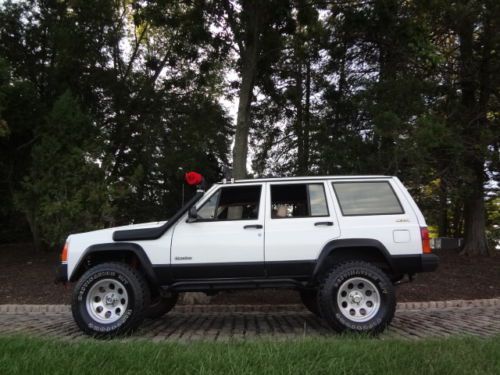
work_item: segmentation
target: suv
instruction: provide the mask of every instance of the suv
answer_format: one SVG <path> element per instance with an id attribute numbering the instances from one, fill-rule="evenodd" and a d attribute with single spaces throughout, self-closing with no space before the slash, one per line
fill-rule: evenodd
<path id="1" fill-rule="evenodd" d="M 305 306 L 337 331 L 379 333 L 390 323 L 394 315 L 396 305 L 394 285 L 408 275 L 410 280 L 415 273 L 436 270 L 439 260 L 431 251 L 425 220 L 415 202 L 397 177 L 386 176 L 328 176 L 318 177 L 270 178 L 215 183 L 207 192 L 200 191 L 168 221 L 126 226 L 70 235 L 63 250 L 58 271 L 58 281 L 76 283 L 72 299 L 72 313 L 77 324 L 86 333 L 98 336 L 108 336 L 129 331 L 138 326 L 145 317 L 159 317 L 173 308 L 180 292 L 204 292 L 214 294 L 222 290 L 268 288 L 290 288 L 298 290 Z M 198 185 L 202 178 L 190 179 Z"/>

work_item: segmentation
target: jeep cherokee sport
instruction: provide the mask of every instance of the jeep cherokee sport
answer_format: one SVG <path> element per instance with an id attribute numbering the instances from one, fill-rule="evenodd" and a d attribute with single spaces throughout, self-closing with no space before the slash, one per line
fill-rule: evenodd
<path id="1" fill-rule="evenodd" d="M 292 288 L 298 290 L 305 306 L 337 331 L 379 333 L 392 321 L 396 305 L 394 285 L 406 275 L 437 269 L 438 259 L 431 251 L 425 220 L 415 202 L 397 177 L 385 176 L 328 176 L 322 177 L 270 178 L 216 183 L 207 192 L 200 191 L 168 221 L 112 228 L 70 235 L 63 250 L 58 271 L 58 282 L 76 282 L 72 299 L 72 313 L 77 324 L 87 335 L 108 336 L 129 331 L 138 326 L 145 317 L 159 317 L 173 308 L 180 292 L 204 292 L 211 294 L 221 290 L 265 288 Z M 200 175 L 191 173 L 191 184 L 199 184 L 202 180 Z"/>

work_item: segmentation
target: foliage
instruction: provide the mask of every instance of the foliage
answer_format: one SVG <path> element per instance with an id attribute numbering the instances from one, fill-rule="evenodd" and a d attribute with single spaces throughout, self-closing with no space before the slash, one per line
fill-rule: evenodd
<path id="1" fill-rule="evenodd" d="M 110 210 L 107 191 L 102 170 L 99 166 L 96 158 L 99 148 L 95 141 L 96 129 L 92 129 L 92 124 L 88 116 L 81 112 L 78 104 L 68 90 L 58 98 L 43 125 L 38 128 L 35 134 L 37 141 L 32 150 L 32 166 L 30 175 L 25 177 L 19 190 L 15 196 L 18 207 L 26 213 L 32 227 L 37 227 L 41 234 L 41 240 L 50 246 L 61 245 L 69 232 L 77 228 L 81 232 L 95 228 L 96 223 L 105 223 L 105 218 Z"/>
<path id="2" fill-rule="evenodd" d="M 68 233 L 145 220 L 164 219 L 175 211 L 183 201 L 182 176 L 186 169 L 200 169 L 211 181 L 220 179 L 222 165 L 226 165 L 232 128 L 228 117 L 218 100 L 224 85 L 222 77 L 224 49 L 212 41 L 208 21 L 204 18 L 205 6 L 202 2 L 154 2 L 74 1 L 46 2 L 27 0 L 19 2 L 6 1 L 0 7 L 0 55 L 4 57 L 0 65 L 0 116 L 2 124 L 8 124 L 9 136 L 0 138 L 2 149 L 0 164 L 3 217 L 10 233 L 21 223 L 28 223 L 37 247 L 58 245 Z"/>
<path id="3" fill-rule="evenodd" d="M 221 179 L 223 168 L 233 162 L 237 176 L 244 176 L 249 164 L 253 175 L 388 174 L 400 177 L 423 209 L 429 223 L 438 227 L 439 236 L 465 236 L 467 253 L 487 253 L 486 228 L 491 238 L 495 206 L 483 198 L 498 195 L 500 152 L 500 70 L 500 3 L 494 0 L 424 1 L 385 0 L 344 2 L 225 0 L 214 2 L 177 0 L 118 2 L 109 0 L 17 1 L 8 0 L 0 4 L 0 210 L 3 240 L 13 240 L 4 234 L 26 231 L 27 222 L 36 243 L 55 244 L 68 232 L 139 221 L 164 219 L 175 211 L 190 192 L 183 190 L 182 173 L 192 168 L 203 172 L 209 182 Z M 222 103 L 223 98 L 238 103 L 236 121 L 232 121 Z M 67 191 L 53 181 L 54 176 L 65 180 Z"/>
<path id="4" fill-rule="evenodd" d="M 9 130 L 7 122 L 2 118 L 2 111 L 5 109 L 3 103 L 5 103 L 5 97 L 7 93 L 9 81 L 9 69 L 6 62 L 2 59 L 0 59 L 0 138 L 5 137 L 9 135 Z"/>
<path id="5" fill-rule="evenodd" d="M 440 236 L 465 236 L 468 253 L 486 253 L 484 238 L 484 185 L 490 180 L 498 179 L 499 122 L 496 114 L 500 104 L 497 93 L 500 86 L 500 74 L 492 66 L 499 63 L 497 51 L 500 45 L 498 34 L 500 8 L 497 1 L 464 1 L 457 4 L 378 0 L 373 2 L 349 2 L 318 6 L 308 13 L 309 17 L 300 18 L 301 7 L 297 6 L 297 26 L 286 51 L 270 76 L 275 90 L 255 101 L 253 144 L 257 151 L 253 159 L 254 170 L 261 174 L 379 174 L 398 175 L 409 188 L 425 212 L 430 224 L 438 225 Z M 473 40 L 469 47 L 462 35 L 464 28 L 470 28 Z M 304 66 L 309 66 L 310 72 L 306 75 Z"/>

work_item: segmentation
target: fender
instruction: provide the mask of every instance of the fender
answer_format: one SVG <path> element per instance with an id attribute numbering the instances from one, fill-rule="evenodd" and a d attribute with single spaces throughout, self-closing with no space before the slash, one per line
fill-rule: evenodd
<path id="1" fill-rule="evenodd" d="M 88 255 L 99 253 L 104 253 L 124 251 L 131 252 L 136 255 L 139 260 L 148 280 L 155 285 L 158 285 L 157 279 L 150 261 L 144 250 L 140 245 L 133 243 L 119 242 L 121 243 L 108 243 L 92 245 L 87 248 L 83 253 L 77 265 L 75 266 L 69 281 L 76 281 L 75 278 L 76 271 L 80 268 Z"/>
<path id="2" fill-rule="evenodd" d="M 322 250 L 319 256 L 314 269 L 312 277 L 315 278 L 318 274 L 321 268 L 328 256 L 338 248 L 353 248 L 368 247 L 377 248 L 383 255 L 388 264 L 393 268 L 393 262 L 392 258 L 390 254 L 386 248 L 380 241 L 374 239 L 354 238 L 352 239 L 341 239 L 333 240 L 327 243 Z"/>

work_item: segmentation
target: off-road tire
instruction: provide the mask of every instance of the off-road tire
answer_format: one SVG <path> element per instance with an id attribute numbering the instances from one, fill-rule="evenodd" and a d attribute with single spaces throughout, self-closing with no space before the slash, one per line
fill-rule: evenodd
<path id="1" fill-rule="evenodd" d="M 150 304 L 150 291 L 143 275 L 137 270 L 123 263 L 110 262 L 99 264 L 86 271 L 79 279 L 74 289 L 72 299 L 72 313 L 75 321 L 82 331 L 89 335 L 101 338 L 114 336 L 131 332 L 143 321 L 145 309 Z M 87 296 L 94 285 L 107 279 L 115 280 L 122 284 L 126 291 L 128 299 L 128 303 L 125 310 L 119 319 L 109 324 L 105 324 L 94 319 L 89 313 L 87 306 Z"/>
<path id="2" fill-rule="evenodd" d="M 145 312 L 145 318 L 156 319 L 161 317 L 170 311 L 174 308 L 177 302 L 178 298 L 178 294 L 173 294 L 169 297 L 164 297 L 158 296 L 153 300 Z"/>
<path id="3" fill-rule="evenodd" d="M 318 304 L 318 290 L 314 289 L 305 289 L 299 291 L 301 300 L 305 307 L 316 316 L 321 317 Z"/>
<path id="4" fill-rule="evenodd" d="M 324 318 L 331 328 L 338 332 L 349 332 L 375 334 L 382 332 L 390 323 L 394 316 L 396 305 L 395 291 L 392 283 L 386 274 L 379 268 L 369 263 L 361 261 L 350 261 L 338 265 L 334 267 L 326 274 L 321 283 L 318 295 L 320 315 Z M 346 310 L 341 311 L 342 307 L 337 298 L 349 298 L 347 297 L 339 297 L 345 288 L 350 286 L 349 280 L 356 280 L 356 278 L 368 280 L 373 285 L 377 288 L 379 296 L 379 309 L 373 311 L 374 315 L 369 320 L 364 322 L 354 321 L 346 317 Z M 363 299 L 371 299 L 365 295 L 362 295 Z"/>

